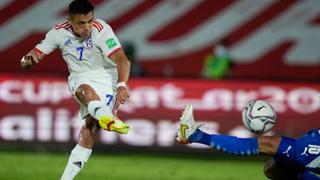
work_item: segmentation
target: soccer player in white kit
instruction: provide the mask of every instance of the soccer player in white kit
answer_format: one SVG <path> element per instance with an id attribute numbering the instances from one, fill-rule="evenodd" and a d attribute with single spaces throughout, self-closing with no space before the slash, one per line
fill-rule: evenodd
<path id="1" fill-rule="evenodd" d="M 57 25 L 47 33 L 45 39 L 35 46 L 36 47 L 23 57 L 21 61 L 21 67 L 28 69 L 42 60 L 45 55 L 49 54 L 58 48 L 61 50 L 63 58 L 67 64 L 70 74 L 68 78 L 68 82 L 70 90 L 81 106 L 80 113 L 85 122 L 81 129 L 78 143 L 72 151 L 67 165 L 61 179 L 72 179 L 76 176 L 90 156 L 94 142 L 96 136 L 100 127 L 106 130 L 113 131 L 124 134 L 128 132 L 129 128 L 127 124 L 120 120 L 116 116 L 116 111 L 119 105 L 124 103 L 129 96 L 126 84 L 128 80 L 130 72 L 130 63 L 123 50 L 117 38 L 114 34 L 110 26 L 102 20 L 94 18 L 94 6 L 87 0 L 73 0 L 69 6 L 69 17 L 67 21 Z"/>

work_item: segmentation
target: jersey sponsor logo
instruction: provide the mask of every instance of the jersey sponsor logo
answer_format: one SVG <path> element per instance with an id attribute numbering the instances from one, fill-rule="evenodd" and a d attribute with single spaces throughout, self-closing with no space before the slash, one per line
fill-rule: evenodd
<path id="1" fill-rule="evenodd" d="M 305 156 L 308 157 L 307 150 L 308 152 L 308 147 L 305 147 L 305 148 L 302 154 L 301 155 L 301 156 Z"/>
<path id="2" fill-rule="evenodd" d="M 65 46 L 69 46 L 73 44 L 72 43 L 71 39 L 68 38 L 65 42 L 64 44 Z"/>
<path id="3" fill-rule="evenodd" d="M 308 147 L 308 153 L 311 154 L 317 155 L 320 154 L 320 146 L 318 145 L 309 144 Z"/>
<path id="4" fill-rule="evenodd" d="M 181 143 L 187 143 L 186 132 L 187 129 L 189 129 L 187 125 L 183 124 L 180 125 L 181 136 L 182 138 L 181 139 Z"/>
<path id="5" fill-rule="evenodd" d="M 96 114 L 98 110 L 102 108 L 103 107 L 98 107 L 94 109 L 94 113 L 92 114 Z"/>
<path id="6" fill-rule="evenodd" d="M 80 161 L 76 161 L 78 162 L 74 162 L 72 163 L 81 169 L 82 165 L 82 162 Z"/>
<path id="7" fill-rule="evenodd" d="M 86 43 L 86 44 L 88 48 L 92 48 L 93 47 L 93 43 L 91 35 L 87 38 Z"/>
<path id="8" fill-rule="evenodd" d="M 284 155 L 285 153 L 288 158 L 290 156 L 289 151 L 291 150 L 292 146 L 289 146 L 286 151 L 283 152 Z"/>
<path id="9" fill-rule="evenodd" d="M 107 40 L 106 43 L 107 47 L 110 49 L 116 46 L 117 44 L 115 40 L 113 39 L 115 38 L 111 38 Z"/>

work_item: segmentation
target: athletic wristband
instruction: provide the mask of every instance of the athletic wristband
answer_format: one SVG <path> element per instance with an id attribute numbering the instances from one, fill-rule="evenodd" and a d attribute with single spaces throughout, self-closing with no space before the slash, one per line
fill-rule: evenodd
<path id="1" fill-rule="evenodd" d="M 124 82 L 120 82 L 118 83 L 117 84 L 117 88 L 120 87 L 126 87 L 126 83 Z"/>

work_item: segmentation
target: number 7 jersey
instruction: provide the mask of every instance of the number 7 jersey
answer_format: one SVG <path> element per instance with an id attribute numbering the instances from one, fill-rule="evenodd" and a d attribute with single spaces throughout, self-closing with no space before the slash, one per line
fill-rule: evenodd
<path id="1" fill-rule="evenodd" d="M 94 26 L 90 36 L 83 40 L 82 38 L 76 36 L 73 32 L 71 26 L 70 22 L 65 22 L 57 25 L 49 31 L 46 35 L 45 39 L 35 46 L 36 50 L 41 52 L 45 54 L 49 54 L 58 48 L 61 50 L 63 58 L 67 64 L 70 75 L 75 75 L 79 73 L 84 73 L 88 72 L 93 73 L 108 73 L 108 71 L 114 72 L 116 67 L 114 62 L 109 58 L 112 54 L 121 48 L 120 42 L 115 35 L 111 27 L 104 21 L 96 18 L 93 22 Z"/>

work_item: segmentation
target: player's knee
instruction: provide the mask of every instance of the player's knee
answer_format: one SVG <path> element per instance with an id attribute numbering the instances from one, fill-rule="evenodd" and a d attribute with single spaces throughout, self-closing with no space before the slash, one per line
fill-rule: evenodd
<path id="1" fill-rule="evenodd" d="M 77 98 L 81 99 L 82 97 L 83 96 L 84 96 L 86 88 L 86 86 L 84 85 L 80 85 L 76 90 L 75 94 Z"/>
<path id="2" fill-rule="evenodd" d="M 86 104 L 90 101 L 93 100 L 98 100 L 100 99 L 98 95 L 96 93 L 93 88 L 88 85 L 84 84 L 83 84 L 79 86 L 76 91 L 75 94 L 77 98 L 81 103 Z"/>

